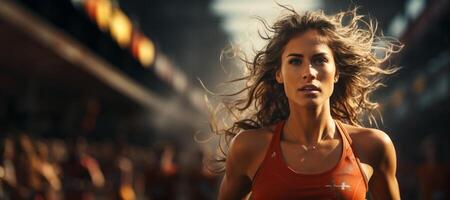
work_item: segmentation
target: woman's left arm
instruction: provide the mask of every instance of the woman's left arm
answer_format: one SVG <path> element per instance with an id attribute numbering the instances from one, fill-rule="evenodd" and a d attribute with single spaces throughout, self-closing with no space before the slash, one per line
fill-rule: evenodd
<path id="1" fill-rule="evenodd" d="M 374 167 L 373 175 L 370 180 L 369 185 L 370 192 L 374 200 L 385 200 L 392 199 L 396 200 L 400 199 L 400 195 L 398 183 L 396 178 L 396 174 L 397 162 L 395 149 L 393 144 L 391 140 L 387 134 L 381 131 L 376 131 L 376 136 L 378 145 L 377 149 L 376 154 L 377 161 Z"/>

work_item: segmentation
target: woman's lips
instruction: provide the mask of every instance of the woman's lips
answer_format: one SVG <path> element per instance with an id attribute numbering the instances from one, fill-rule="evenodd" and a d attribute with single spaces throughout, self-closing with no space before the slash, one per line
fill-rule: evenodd
<path id="1" fill-rule="evenodd" d="M 307 85 L 302 87 L 298 90 L 301 92 L 305 94 L 317 94 L 321 91 L 320 90 L 317 86 L 313 85 Z"/>
<path id="2" fill-rule="evenodd" d="M 300 89 L 299 91 L 305 94 L 318 94 L 320 91 L 316 89 Z"/>

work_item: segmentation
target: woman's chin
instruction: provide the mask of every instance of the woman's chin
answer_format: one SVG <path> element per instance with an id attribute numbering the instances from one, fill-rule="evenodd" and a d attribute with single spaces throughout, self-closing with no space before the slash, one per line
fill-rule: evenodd
<path id="1" fill-rule="evenodd" d="M 303 101 L 297 103 L 297 104 L 299 107 L 311 109 L 319 107 L 323 104 L 319 99 L 306 99 L 302 100 Z"/>

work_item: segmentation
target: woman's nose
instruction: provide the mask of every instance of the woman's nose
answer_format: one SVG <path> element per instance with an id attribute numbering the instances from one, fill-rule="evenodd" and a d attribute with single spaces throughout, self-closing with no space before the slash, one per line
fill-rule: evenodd
<path id="1" fill-rule="evenodd" d="M 308 65 L 305 70 L 304 70 L 302 75 L 302 79 L 307 80 L 311 79 L 312 80 L 316 78 L 317 77 L 317 73 L 316 69 L 311 65 L 313 64 L 308 64 Z"/>

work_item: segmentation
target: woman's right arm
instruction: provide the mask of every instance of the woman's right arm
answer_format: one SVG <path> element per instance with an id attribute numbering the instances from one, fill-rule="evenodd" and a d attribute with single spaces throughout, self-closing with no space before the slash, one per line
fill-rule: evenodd
<path id="1" fill-rule="evenodd" d="M 222 180 L 219 192 L 218 200 L 230 200 L 243 199 L 250 192 L 252 183 L 250 179 L 247 174 L 248 169 L 252 161 L 251 149 L 249 144 L 251 138 L 248 134 L 240 133 L 231 142 L 227 156 L 225 174 Z"/>

